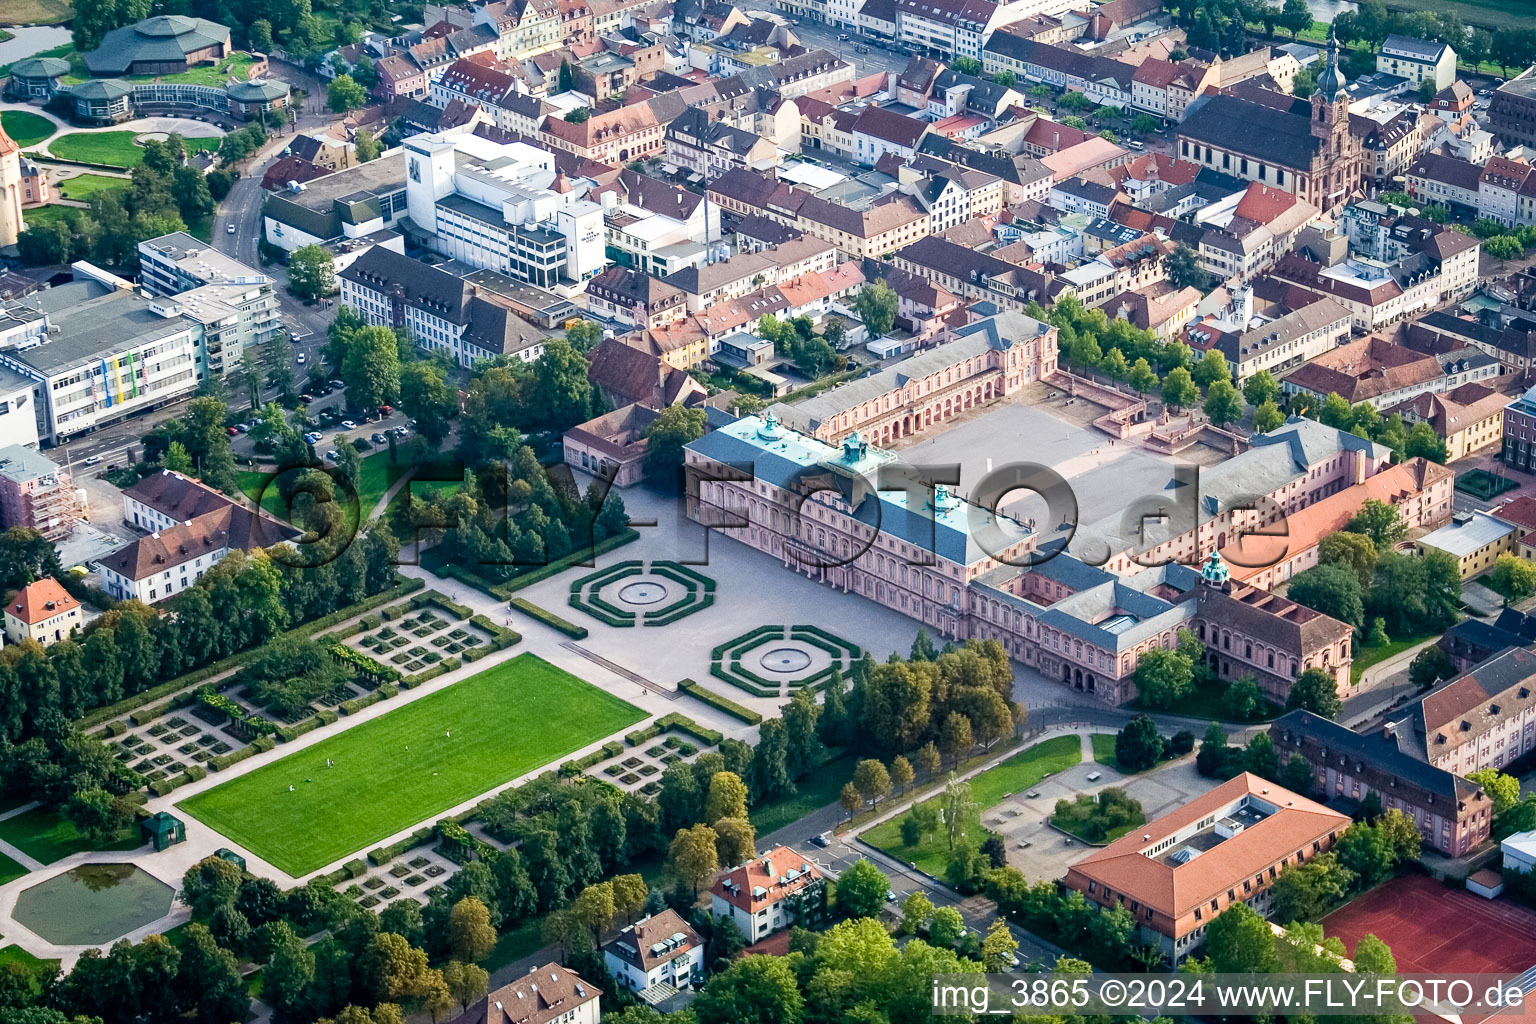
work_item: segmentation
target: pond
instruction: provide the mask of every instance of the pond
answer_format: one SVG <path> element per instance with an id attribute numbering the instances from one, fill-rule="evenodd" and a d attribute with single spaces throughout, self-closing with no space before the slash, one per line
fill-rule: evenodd
<path id="1" fill-rule="evenodd" d="M 15 37 L 0 43 L 0 65 L 10 64 L 46 50 L 54 48 L 71 40 L 71 30 L 67 27 L 55 25 L 51 26 L 19 26 L 5 28 Z"/>
<path id="2" fill-rule="evenodd" d="M 49 942 L 61 945 L 104 945 L 169 914 L 175 890 L 132 864 L 88 864 L 69 870 L 19 893 L 13 915 L 15 920 Z"/>

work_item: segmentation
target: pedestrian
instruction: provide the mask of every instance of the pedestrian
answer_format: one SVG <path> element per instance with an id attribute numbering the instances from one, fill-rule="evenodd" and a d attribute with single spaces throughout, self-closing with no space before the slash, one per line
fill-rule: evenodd
<path id="1" fill-rule="evenodd" d="M 295 788 L 291 783 L 288 791 L 291 793 L 295 791 Z"/>
<path id="2" fill-rule="evenodd" d="M 445 737 L 447 738 L 451 738 L 451 731 L 446 729 L 445 730 Z"/>

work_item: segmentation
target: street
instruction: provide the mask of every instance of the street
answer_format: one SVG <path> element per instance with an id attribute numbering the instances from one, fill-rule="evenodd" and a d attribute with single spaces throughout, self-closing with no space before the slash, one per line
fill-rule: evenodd
<path id="1" fill-rule="evenodd" d="M 909 55 L 886 47 L 837 25 L 830 25 L 801 19 L 794 27 L 794 32 L 807 48 L 823 48 L 853 62 L 859 78 L 882 71 L 899 73 L 905 69 L 910 60 Z M 848 42 L 839 39 L 840 34 L 849 34 Z M 867 53 L 856 52 L 857 47 L 866 47 Z"/>

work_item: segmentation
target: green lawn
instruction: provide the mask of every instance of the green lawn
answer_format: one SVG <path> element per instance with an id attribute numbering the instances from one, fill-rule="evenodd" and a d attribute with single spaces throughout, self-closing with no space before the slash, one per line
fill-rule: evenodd
<path id="1" fill-rule="evenodd" d="M 643 711 L 527 653 L 183 802 L 177 806 L 284 871 L 300 876 L 378 841 L 644 719 Z"/>
<path id="2" fill-rule="evenodd" d="M 1093 733 L 1090 738 L 1095 761 L 1100 764 L 1115 767 L 1116 734 L 1108 733 Z"/>
<path id="3" fill-rule="evenodd" d="M 50 142 L 49 152 L 58 159 L 109 166 L 131 168 L 142 162 L 144 150 L 134 141 L 139 133 L 131 131 L 106 131 L 102 132 L 70 132 Z M 183 141 L 189 152 L 217 149 L 221 140 L 217 138 L 188 138 Z"/>
<path id="4" fill-rule="evenodd" d="M 382 498 L 390 483 L 389 451 L 383 449 L 362 458 L 360 479 L 356 482 L 359 512 L 366 518 Z M 276 486 L 266 486 L 275 474 L 261 471 L 242 470 L 237 472 L 237 483 L 243 493 L 254 502 L 260 494 L 262 508 L 281 520 L 288 521 L 289 512 Z M 455 488 L 462 485 L 449 482 L 438 486 Z M 422 493 L 423 485 L 418 484 L 416 493 Z"/>
<path id="5" fill-rule="evenodd" d="M 765 835 L 794 822 L 808 814 L 838 801 L 842 785 L 850 779 L 859 758 L 854 753 L 846 753 L 833 758 L 798 783 L 797 791 L 794 795 L 756 807 L 748 815 L 758 835 Z"/>
<path id="6" fill-rule="evenodd" d="M 969 780 L 973 797 L 983 813 L 1010 794 L 1024 792 L 1036 785 L 1049 774 L 1055 774 L 1081 762 L 1081 740 L 1074 735 L 1057 737 L 1026 749 L 994 767 Z M 904 846 L 900 833 L 900 815 L 863 833 L 860 838 L 905 863 L 914 864 L 920 870 L 941 878 L 952 856 L 944 830 L 925 837 L 915 846 Z M 964 842 L 977 846 L 988 832 L 979 826 L 964 837 Z"/>
<path id="7" fill-rule="evenodd" d="M 127 189 L 132 184 L 128 179 L 99 174 L 86 173 L 60 182 L 59 191 L 64 198 L 83 201 L 88 201 L 96 195 L 102 192 Z"/>
<path id="8" fill-rule="evenodd" d="M 34 997 L 41 997 L 43 990 L 42 977 L 60 965 L 58 960 L 43 960 L 16 945 L 7 945 L 0 948 L 0 966 L 14 963 L 24 967 L 33 974 L 30 985 Z"/>
<path id="9" fill-rule="evenodd" d="M 1364 671 L 1372 666 L 1403 652 L 1425 641 L 1433 638 L 1440 634 L 1427 634 L 1390 641 L 1386 644 L 1378 646 L 1364 646 L 1355 654 L 1351 664 L 1351 684 L 1358 684 Z"/>
<path id="10" fill-rule="evenodd" d="M 0 0 L 0 23 L 11 25 L 54 24 L 68 20 L 74 15 L 72 4 L 65 0 Z M 64 44 L 63 49 L 72 49 L 72 44 Z M 55 55 L 45 51 L 45 55 Z"/>
<path id="11" fill-rule="evenodd" d="M 0 124 L 8 135 L 23 149 L 29 148 L 53 135 L 57 129 L 54 122 L 38 114 L 22 110 L 6 110 L 0 113 Z"/>
<path id="12" fill-rule="evenodd" d="M 131 850 L 143 845 L 136 828 L 127 831 L 114 841 L 97 842 L 84 836 L 68 821 L 52 810 L 40 807 L 0 821 L 0 838 L 42 863 L 51 863 L 75 852 L 103 849 L 110 850 Z"/>
<path id="13" fill-rule="evenodd" d="M 50 205 L 23 210 L 24 224 L 28 226 L 43 225 L 50 225 L 54 223 L 67 221 L 70 208 L 56 205 Z"/>
<path id="14" fill-rule="evenodd" d="M 6 884 L 27 873 L 27 869 L 12 858 L 0 852 L 0 885 Z"/>
<path id="15" fill-rule="evenodd" d="M 1130 708 L 1137 711 L 1147 710 L 1160 711 L 1170 714 L 1196 718 L 1203 721 L 1217 720 L 1226 721 L 1240 721 L 1229 717 L 1221 700 L 1227 685 L 1219 679 L 1198 679 L 1193 691 L 1167 708 L 1149 709 L 1138 699 L 1130 704 Z M 1263 697 L 1265 704 L 1264 710 L 1258 717 L 1246 721 L 1255 722 L 1267 721 L 1282 714 L 1284 709 Z"/>

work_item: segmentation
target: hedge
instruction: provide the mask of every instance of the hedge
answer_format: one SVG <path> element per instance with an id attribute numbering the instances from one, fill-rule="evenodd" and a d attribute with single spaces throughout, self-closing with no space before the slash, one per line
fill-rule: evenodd
<path id="1" fill-rule="evenodd" d="M 381 686 L 373 691 L 360 697 L 350 699 L 337 705 L 337 709 L 340 713 L 350 716 L 368 707 L 387 699 L 388 695 L 382 692 L 385 687 Z"/>
<path id="2" fill-rule="evenodd" d="M 78 723 L 80 728 L 88 729 L 153 703 L 179 691 L 241 666 L 264 651 L 267 645 L 258 645 L 187 673 L 86 715 Z M 311 636 L 350 618 L 394 601 L 425 586 L 421 579 L 396 575 L 399 582 L 393 587 L 354 604 L 288 630 L 282 637 L 303 638 Z"/>
<path id="3" fill-rule="evenodd" d="M 386 864 L 398 856 L 409 850 L 432 840 L 435 835 L 435 829 L 429 825 L 418 829 L 409 836 L 393 844 L 370 851 L 367 855 L 367 860 L 376 866 Z"/>
<path id="4" fill-rule="evenodd" d="M 341 870 L 344 872 L 346 879 L 355 879 L 366 873 L 367 869 L 367 865 L 363 859 L 357 858 L 346 861 L 343 865 Z"/>
<path id="5" fill-rule="evenodd" d="M 620 742 L 616 740 L 606 742 L 601 749 L 607 757 L 613 757 L 622 754 L 625 746 Z"/>
<path id="6" fill-rule="evenodd" d="M 762 680 L 754 681 L 750 678 L 750 673 L 739 675 L 729 672 L 718 661 L 712 663 L 710 669 L 711 674 L 729 684 L 737 687 L 755 696 L 766 697 L 780 696 L 781 688 L 777 685 L 771 685 Z"/>
<path id="7" fill-rule="evenodd" d="M 776 626 L 764 625 L 714 647 L 711 652 L 711 661 L 720 661 L 725 653 L 733 648 L 750 646 L 757 642 L 770 638 L 784 638 L 786 629 L 782 626 Z"/>
<path id="8" fill-rule="evenodd" d="M 514 598 L 510 603 L 514 607 L 533 618 L 568 636 L 577 639 L 584 639 L 589 635 L 588 630 L 522 598 Z"/>
<path id="9" fill-rule="evenodd" d="M 708 745 L 718 745 L 724 737 L 721 732 L 703 727 L 690 718 L 679 713 L 673 712 L 657 720 L 656 724 L 664 731 L 668 729 L 675 729 L 689 733 Z"/>
<path id="10" fill-rule="evenodd" d="M 738 704 L 721 695 L 702 686 L 691 679 L 684 679 L 678 684 L 678 688 L 685 693 L 698 699 L 705 703 L 750 725 L 759 725 L 762 721 L 762 715 Z"/>
<path id="11" fill-rule="evenodd" d="M 413 689 L 434 678 L 460 667 L 459 661 L 452 657 L 441 660 L 436 664 L 420 672 L 408 677 L 403 678 L 399 681 L 401 686 L 407 689 Z"/>
<path id="12" fill-rule="evenodd" d="M 600 555 L 638 539 L 639 535 L 632 527 L 594 544 L 548 564 L 531 569 L 504 583 L 494 583 L 469 570 L 447 561 L 432 548 L 421 554 L 419 561 L 422 566 L 435 574 L 449 577 L 502 600 L 510 600 L 516 591 L 556 575 L 573 566 L 581 565 Z"/>
<path id="13" fill-rule="evenodd" d="M 638 746 L 660 735 L 662 731 L 661 726 L 654 721 L 651 725 L 625 733 L 625 742 L 631 746 Z"/>
<path id="14" fill-rule="evenodd" d="M 120 720 L 115 720 L 107 723 L 105 729 L 105 734 L 106 738 L 112 738 L 120 736 L 126 733 L 129 727 L 128 724 Z"/>
<path id="15" fill-rule="evenodd" d="M 521 641 L 521 634 L 509 628 L 497 624 L 483 615 L 474 615 L 468 620 L 471 624 L 489 633 L 492 639 L 489 649 L 497 651 L 513 646 Z"/>
<path id="16" fill-rule="evenodd" d="M 142 726 L 168 713 L 180 705 L 175 701 L 168 701 L 162 704 L 147 708 L 142 708 L 132 713 L 129 717 L 129 721 L 136 726 Z"/>
<path id="17" fill-rule="evenodd" d="M 613 613 L 594 603 L 588 601 L 579 594 L 572 594 L 567 601 L 571 606 L 577 608 L 607 625 L 619 628 L 632 626 L 636 623 L 634 613 Z"/>

